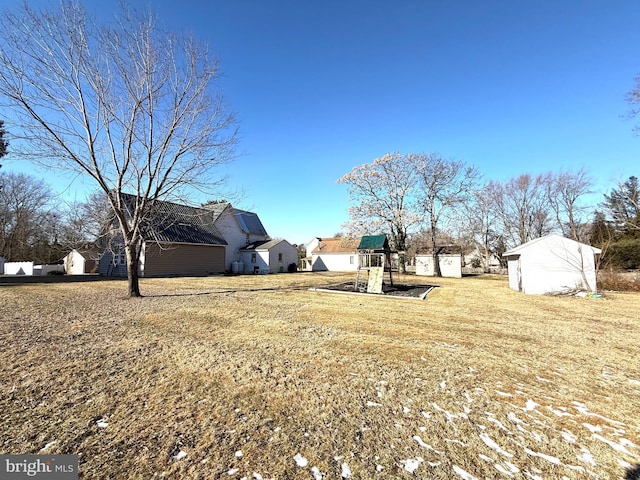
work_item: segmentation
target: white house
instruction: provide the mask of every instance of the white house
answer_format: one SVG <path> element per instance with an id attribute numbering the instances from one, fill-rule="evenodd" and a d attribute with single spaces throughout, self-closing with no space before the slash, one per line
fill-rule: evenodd
<path id="1" fill-rule="evenodd" d="M 508 251 L 503 254 L 508 263 L 509 287 L 527 294 L 536 294 L 559 293 L 579 290 L 596 292 L 596 277 L 595 256 L 601 253 L 600 249 L 554 234 L 532 240 Z"/>
<path id="2" fill-rule="evenodd" d="M 437 253 L 441 275 L 445 277 L 462 278 L 462 255 L 460 247 L 452 246 L 440 246 Z M 430 276 L 434 276 L 434 260 L 432 252 L 430 251 L 421 251 L 416 254 L 416 275 Z"/>
<path id="3" fill-rule="evenodd" d="M 94 247 L 93 248 L 79 249 L 74 249 L 63 258 L 64 269 L 67 274 L 73 275 L 98 272 L 98 263 L 100 256 L 100 252 L 98 248 Z"/>
<path id="4" fill-rule="evenodd" d="M 307 244 L 306 251 L 306 257 L 303 261 L 303 269 L 310 271 L 357 271 L 358 267 L 358 255 L 357 248 L 359 243 L 359 239 L 354 239 L 342 237 L 332 238 L 324 238 L 316 237 Z"/>
<path id="5" fill-rule="evenodd" d="M 229 203 L 218 203 L 216 204 L 208 204 L 203 207 L 214 213 L 214 224 L 225 240 L 227 244 L 225 254 L 225 267 L 227 271 L 232 271 L 233 262 L 240 261 L 242 256 L 240 250 L 253 242 L 266 241 L 270 239 L 264 227 L 257 214 L 252 212 L 236 209 Z M 293 263 L 297 263 L 296 258 Z"/>
<path id="6" fill-rule="evenodd" d="M 277 273 L 288 272 L 290 265 L 297 266 L 297 248 L 290 244 L 287 240 L 282 240 L 257 241 L 243 247 L 239 251 L 242 268 L 239 269 L 239 273 Z"/>

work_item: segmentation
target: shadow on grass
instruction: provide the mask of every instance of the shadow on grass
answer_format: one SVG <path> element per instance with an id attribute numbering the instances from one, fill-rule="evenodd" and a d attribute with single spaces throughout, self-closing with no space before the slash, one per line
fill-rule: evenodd
<path id="1" fill-rule="evenodd" d="M 273 291 L 298 291 L 308 290 L 309 286 L 288 286 L 284 287 L 255 288 L 239 289 L 231 289 L 211 291 L 204 292 L 186 293 L 155 294 L 143 295 L 143 297 L 148 298 L 175 297 L 196 296 L 200 296 L 235 293 L 250 292 Z"/>
<path id="2" fill-rule="evenodd" d="M 638 464 L 634 466 L 629 468 L 626 472 L 624 479 L 627 480 L 640 480 L 640 464 Z"/>

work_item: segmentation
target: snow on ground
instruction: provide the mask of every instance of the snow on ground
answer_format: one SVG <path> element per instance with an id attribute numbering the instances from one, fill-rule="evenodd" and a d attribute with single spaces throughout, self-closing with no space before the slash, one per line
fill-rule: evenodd
<path id="1" fill-rule="evenodd" d="M 429 476 L 428 472 L 440 470 L 437 475 L 468 480 L 487 478 L 487 470 L 480 475 L 469 468 L 453 464 L 446 454 L 449 448 L 465 449 L 474 448 L 473 454 L 494 471 L 495 478 L 515 478 L 544 479 L 552 472 L 555 478 L 573 478 L 577 475 L 597 478 L 601 476 L 597 469 L 610 459 L 600 461 L 595 453 L 607 447 L 618 457 L 617 462 L 621 469 L 630 469 L 637 465 L 640 447 L 629 439 L 629 427 L 623 422 L 591 411 L 585 403 L 574 401 L 567 406 L 553 397 L 532 395 L 532 389 L 524 385 L 512 390 L 498 382 L 500 389 L 476 387 L 472 390 L 459 393 L 459 398 L 448 403 L 446 399 L 421 403 L 416 397 L 399 400 L 393 397 L 393 385 L 386 381 L 369 379 L 374 385 L 372 390 L 378 401 L 365 400 L 366 411 L 387 411 L 398 417 L 395 423 L 399 436 L 412 441 L 414 451 L 393 460 L 375 456 L 372 474 L 401 470 L 406 475 Z M 338 471 L 341 479 L 348 480 L 354 478 L 351 468 L 345 459 L 352 458 L 342 453 L 333 456 L 335 472 L 322 472 L 301 453 L 292 456 L 296 466 L 307 473 L 310 479 L 336 478 Z M 575 450 L 572 461 L 565 454 L 559 455 L 551 449 L 551 440 L 562 442 Z M 456 390 L 455 379 L 435 381 L 431 386 L 436 392 Z M 442 425 L 442 421 L 451 426 L 446 437 L 427 438 L 433 430 L 432 422 Z M 467 438 L 456 438 L 455 433 L 465 423 L 471 423 L 477 434 L 476 441 L 468 436 L 469 428 L 464 429 Z M 405 420 L 412 418 L 423 424 L 413 425 L 422 435 L 410 431 Z M 585 444 L 589 441 L 607 446 L 591 451 Z M 232 468 L 227 471 L 228 476 L 240 477 L 240 468 Z M 187 453 L 182 450 L 172 458 L 179 460 L 187 457 Z M 246 460 L 242 450 L 236 450 L 236 460 Z M 251 479 L 262 480 L 262 476 L 255 471 Z M 361 432 L 375 430 L 366 424 L 362 427 Z M 545 378 L 538 377 L 541 384 L 552 383 Z M 46 451 L 55 441 L 46 444 L 41 451 Z M 273 429 L 274 434 L 280 430 L 279 426 Z M 419 384 L 427 380 L 415 379 Z M 541 470 L 546 463 L 549 469 Z M 501 407 L 493 410 L 492 405 Z M 553 425 L 563 425 L 556 429 Z"/>

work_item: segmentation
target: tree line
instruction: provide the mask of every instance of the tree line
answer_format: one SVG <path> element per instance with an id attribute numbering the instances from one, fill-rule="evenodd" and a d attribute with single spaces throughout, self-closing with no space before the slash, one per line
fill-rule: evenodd
<path id="1" fill-rule="evenodd" d="M 552 172 L 536 175 L 525 173 L 503 182 L 484 180 L 477 168 L 460 161 L 447 159 L 437 154 L 412 153 L 404 154 L 394 152 L 376 159 L 371 163 L 358 165 L 337 181 L 349 186 L 349 221 L 343 226 L 349 235 L 386 233 L 397 251 L 410 254 L 422 246 L 435 254 L 439 246 L 455 243 L 479 251 L 483 269 L 487 272 L 492 255 L 498 258 L 508 249 L 539 237 L 554 233 L 602 248 L 604 261 L 611 265 L 629 268 L 640 268 L 640 207 L 638 195 L 638 179 L 633 176 L 615 186 L 597 204 L 593 204 L 594 182 L 586 170 Z"/>

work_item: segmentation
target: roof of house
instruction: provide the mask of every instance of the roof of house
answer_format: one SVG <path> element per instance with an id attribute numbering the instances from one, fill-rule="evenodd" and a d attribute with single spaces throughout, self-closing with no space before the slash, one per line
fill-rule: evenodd
<path id="1" fill-rule="evenodd" d="M 257 214 L 249 211 L 234 209 L 237 218 L 244 232 L 250 234 L 262 235 L 267 236 L 267 232 L 259 218 Z"/>
<path id="2" fill-rule="evenodd" d="M 93 260 L 97 260 L 100 258 L 100 254 L 101 252 L 99 248 L 95 246 L 89 246 L 91 247 L 76 248 L 75 250 L 86 259 Z"/>
<path id="3" fill-rule="evenodd" d="M 594 254 L 600 254 L 601 250 L 600 249 L 562 236 L 557 234 L 551 234 L 546 236 L 540 237 L 527 242 L 507 251 L 502 254 L 503 257 L 519 255 L 524 251 L 537 244 L 553 241 L 560 243 L 568 244 L 572 243 L 577 245 L 581 245 L 592 249 Z"/>
<path id="4" fill-rule="evenodd" d="M 362 236 L 359 244 L 357 248 L 359 250 L 389 250 L 389 244 L 386 235 L 368 235 L 368 236 Z"/>
<path id="5" fill-rule="evenodd" d="M 316 248 L 312 252 L 312 254 L 353 254 L 357 252 L 358 240 L 346 237 L 339 237 L 335 238 L 318 238 L 319 242 Z"/>
<path id="6" fill-rule="evenodd" d="M 239 250 L 246 251 L 266 251 L 278 244 L 282 242 L 287 242 L 283 239 L 279 239 L 277 240 L 271 240 L 257 241 L 247 245 Z"/>
<path id="7" fill-rule="evenodd" d="M 159 242 L 174 243 L 187 243 L 217 245 L 227 245 L 226 241 L 214 223 L 216 217 L 210 209 L 188 206 L 166 201 L 156 200 L 150 208 L 147 222 L 142 229 L 143 238 Z M 123 198 L 128 204 L 131 210 L 135 199 L 133 195 L 123 194 Z"/>

